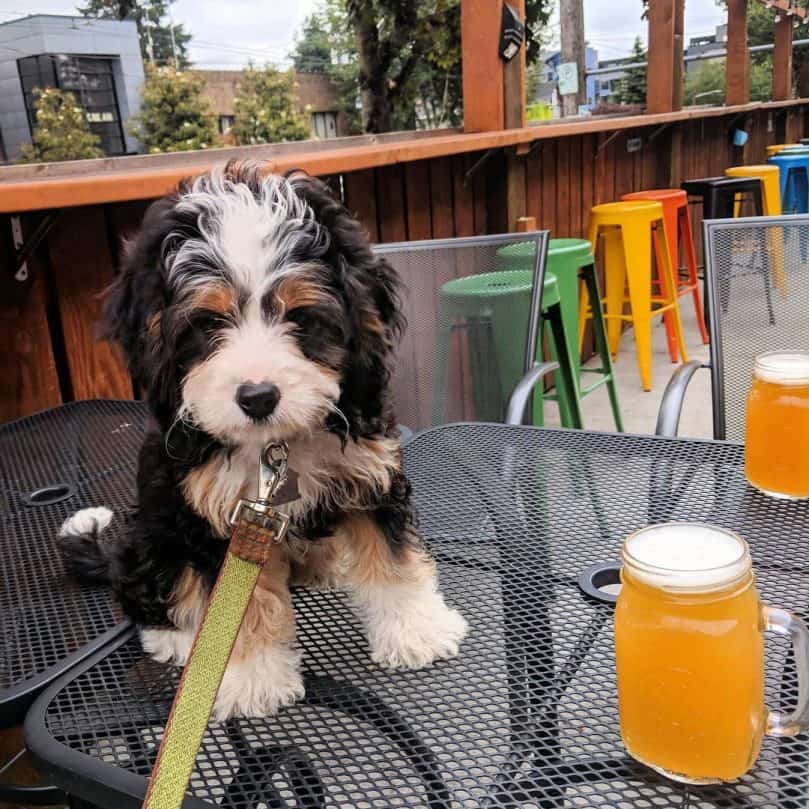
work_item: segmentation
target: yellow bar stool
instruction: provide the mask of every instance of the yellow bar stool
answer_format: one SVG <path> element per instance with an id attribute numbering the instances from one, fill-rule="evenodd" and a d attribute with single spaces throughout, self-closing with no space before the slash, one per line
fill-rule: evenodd
<path id="1" fill-rule="evenodd" d="M 725 170 L 725 175 L 736 177 L 750 177 L 760 179 L 763 190 L 763 208 L 766 216 L 777 216 L 782 213 L 780 191 L 780 172 L 778 166 L 763 164 L 762 165 L 740 166 L 730 167 Z M 739 215 L 738 209 L 734 215 Z"/>
<path id="2" fill-rule="evenodd" d="M 784 149 L 789 148 L 799 147 L 803 144 L 797 143 L 789 143 L 787 144 L 778 144 L 768 145 L 766 148 L 768 157 L 776 154 Z"/>
<path id="3" fill-rule="evenodd" d="M 671 312 L 675 335 L 683 363 L 688 360 L 682 327 L 670 251 L 667 241 L 662 203 L 653 201 L 628 201 L 602 204 L 591 208 L 588 237 L 595 253 L 601 252 L 606 279 L 605 315 L 610 349 L 613 356 L 617 355 L 621 333 L 621 324 L 626 321 L 633 322 L 641 380 L 644 390 L 651 391 L 651 367 L 652 363 L 651 318 Z M 652 295 L 652 258 L 653 248 L 661 287 Z M 588 307 L 582 311 L 581 323 L 593 315 Z M 630 314 L 624 314 L 624 305 L 629 302 Z"/>
<path id="4" fill-rule="evenodd" d="M 778 216 L 782 214 L 780 183 L 780 170 L 778 166 L 769 164 L 730 167 L 725 170 L 726 176 L 755 178 L 760 180 L 763 191 L 762 197 L 764 214 L 768 216 Z M 782 296 L 786 298 L 786 279 L 784 269 L 784 255 L 783 230 L 772 228 L 767 234 L 768 248 L 773 258 L 773 279 Z M 734 216 L 738 217 L 741 205 L 740 196 L 737 195 L 734 207 Z"/>

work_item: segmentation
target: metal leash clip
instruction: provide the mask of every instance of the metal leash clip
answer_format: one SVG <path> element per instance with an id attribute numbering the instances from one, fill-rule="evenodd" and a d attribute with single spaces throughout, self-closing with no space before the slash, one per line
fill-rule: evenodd
<path id="1" fill-rule="evenodd" d="M 235 526 L 239 520 L 247 520 L 272 531 L 274 542 L 282 542 L 290 522 L 290 518 L 273 507 L 271 502 L 286 480 L 288 471 L 288 458 L 289 450 L 286 442 L 268 443 L 262 450 L 259 457 L 258 482 L 258 492 L 255 500 L 239 499 L 229 519 L 230 524 Z"/>

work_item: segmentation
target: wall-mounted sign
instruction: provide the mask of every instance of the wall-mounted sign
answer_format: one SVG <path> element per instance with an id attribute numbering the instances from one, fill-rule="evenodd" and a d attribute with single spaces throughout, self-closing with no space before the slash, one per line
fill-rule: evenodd
<path id="1" fill-rule="evenodd" d="M 86 118 L 88 122 L 93 123 L 111 122 L 115 121 L 114 113 L 106 111 L 100 112 L 95 111 L 89 112 L 86 113 Z"/>
<path id="2" fill-rule="evenodd" d="M 576 94 L 579 88 L 578 79 L 578 71 L 576 62 L 567 62 L 559 65 L 557 73 L 558 77 L 558 92 L 562 95 Z"/>

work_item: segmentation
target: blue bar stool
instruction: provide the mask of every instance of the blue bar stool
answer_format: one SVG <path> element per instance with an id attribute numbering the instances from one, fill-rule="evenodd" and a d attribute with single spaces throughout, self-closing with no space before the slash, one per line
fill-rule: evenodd
<path id="1" fill-rule="evenodd" d="M 782 209 L 784 213 L 809 213 L 809 154 L 796 154 L 780 153 L 769 157 L 768 163 L 778 166 L 779 170 Z"/>

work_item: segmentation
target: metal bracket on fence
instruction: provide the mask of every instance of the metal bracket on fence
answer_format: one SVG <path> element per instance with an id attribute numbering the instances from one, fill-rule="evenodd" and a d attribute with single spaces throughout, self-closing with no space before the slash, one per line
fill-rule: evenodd
<path id="1" fill-rule="evenodd" d="M 471 166 L 464 176 L 463 185 L 464 189 L 468 189 L 474 177 L 494 154 L 501 151 L 502 147 L 489 149 Z"/>
<path id="2" fill-rule="evenodd" d="M 23 235 L 21 222 L 19 216 L 11 216 L 12 241 L 16 252 L 14 264 L 14 279 L 21 283 L 25 282 L 29 277 L 27 262 L 35 250 L 50 231 L 63 211 L 59 209 L 46 214 L 31 234 L 26 242 Z"/>
<path id="3" fill-rule="evenodd" d="M 602 142 L 598 146 L 595 155 L 596 159 L 602 152 L 618 135 L 623 133 L 624 130 L 615 130 Z"/>
<path id="4" fill-rule="evenodd" d="M 659 137 L 662 133 L 668 129 L 672 125 L 669 123 L 665 123 L 656 128 L 649 136 L 647 139 L 647 143 L 651 143 Z"/>
<path id="5" fill-rule="evenodd" d="M 542 139 L 536 139 L 528 143 L 518 144 L 515 152 L 517 156 L 526 158 L 532 155 L 542 144 Z"/>

